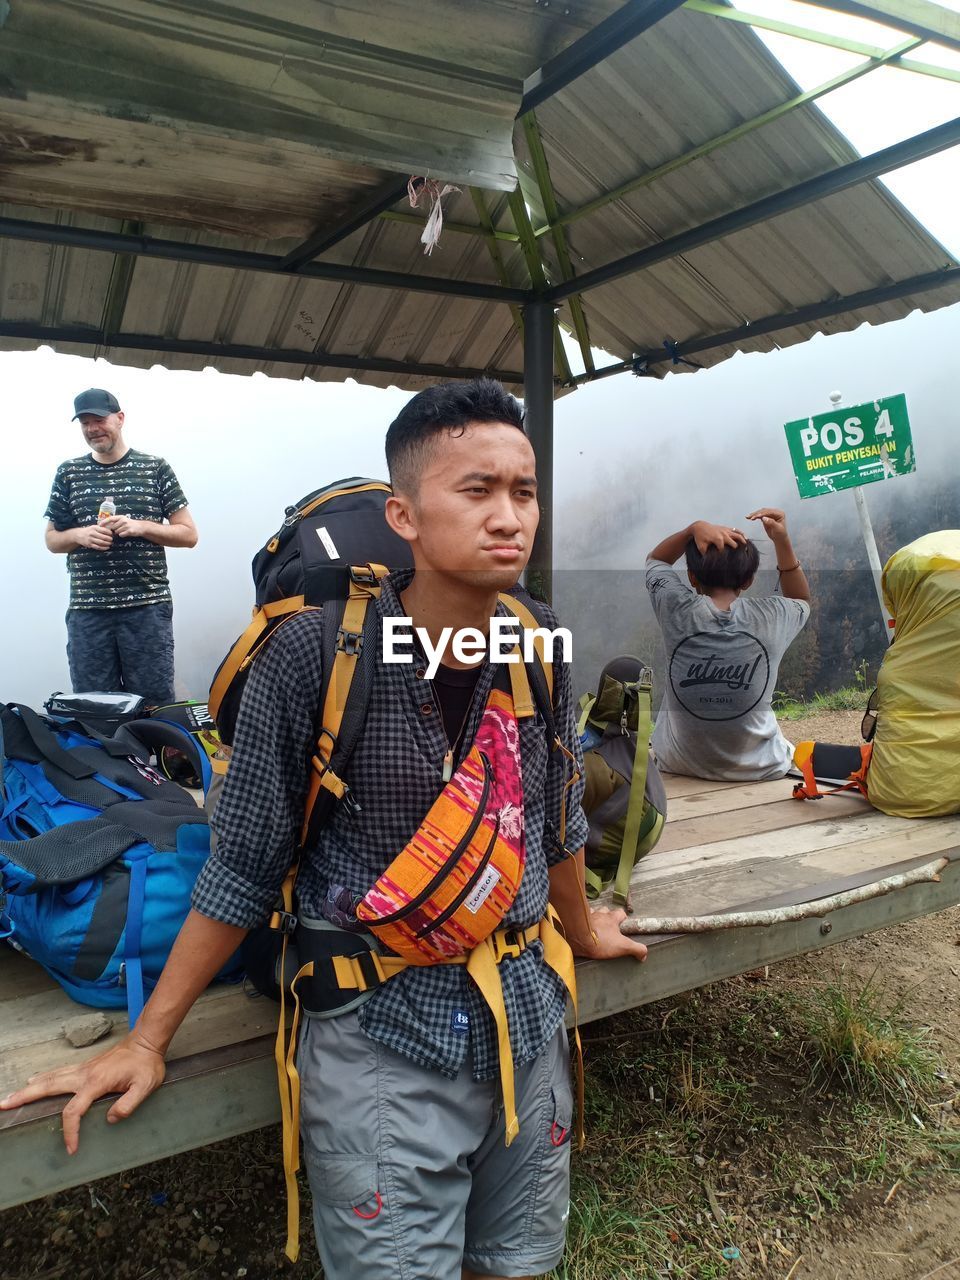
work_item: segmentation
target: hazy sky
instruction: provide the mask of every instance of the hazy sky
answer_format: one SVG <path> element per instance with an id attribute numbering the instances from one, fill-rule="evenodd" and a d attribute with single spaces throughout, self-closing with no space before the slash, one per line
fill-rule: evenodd
<path id="1" fill-rule="evenodd" d="M 315 487 L 347 474 L 384 475 L 383 432 L 409 393 L 345 384 L 273 381 L 266 378 L 123 368 L 43 351 L 0 354 L 0 384 L 4 392 L 5 462 L 0 478 L 3 542 L 3 578 L 10 610 L 0 645 L 0 698 L 39 705 L 53 690 L 69 688 L 65 650 L 66 560 L 44 550 L 42 516 L 57 463 L 84 450 L 78 427 L 70 422 L 73 395 L 92 384 L 113 390 L 126 412 L 128 444 L 167 457 L 180 478 L 201 532 L 196 550 L 168 552 L 175 607 L 180 692 L 204 698 L 213 669 L 249 616 L 252 594 L 249 560 L 282 520 L 283 508 Z M 567 394 L 556 405 L 557 526 L 566 567 L 599 563 L 635 570 L 651 541 L 701 515 L 738 524 L 752 506 L 789 501 L 801 544 L 803 522 L 854 514 L 849 493 L 798 503 L 782 429 L 783 421 L 828 408 L 827 394 L 836 388 L 847 404 L 906 391 L 918 461 L 918 475 L 889 483 L 907 486 L 921 499 L 924 475 L 957 475 L 956 353 L 960 347 L 959 306 L 761 356 L 738 356 L 711 370 L 648 381 L 624 375 Z M 869 152 L 960 114 L 960 85 L 884 68 L 820 102 L 858 149 Z M 960 147 L 893 175 L 890 187 L 954 254 L 960 254 Z M 594 547 L 579 532 L 584 509 L 632 483 L 642 494 L 642 519 L 605 547 Z M 746 7 L 888 47 L 901 38 L 868 24 L 783 0 L 747 0 Z M 771 36 L 770 46 L 804 88 L 819 84 L 859 58 Z M 927 45 L 912 56 L 960 68 L 960 59 Z M 873 485 L 870 501 L 882 504 L 882 485 Z"/>

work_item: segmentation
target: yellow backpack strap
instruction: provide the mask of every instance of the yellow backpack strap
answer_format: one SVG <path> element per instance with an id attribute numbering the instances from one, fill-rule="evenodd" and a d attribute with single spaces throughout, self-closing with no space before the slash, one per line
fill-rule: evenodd
<path id="1" fill-rule="evenodd" d="M 340 631 L 340 637 L 322 711 L 321 730 L 311 762 L 311 774 L 305 808 L 301 840 L 306 839 L 313 810 L 322 787 L 341 799 L 346 789 L 343 780 L 329 767 L 340 731 L 360 651 L 359 646 L 347 644 L 344 637 L 351 635 L 362 635 L 367 608 L 373 597 L 372 590 L 353 583 L 344 610 Z"/>
<path id="2" fill-rule="evenodd" d="M 538 661 L 544 674 L 551 703 L 554 697 L 554 685 L 552 653 L 548 652 L 543 636 L 536 633 L 543 629 L 540 623 L 530 609 L 515 597 L 505 594 L 499 594 L 499 601 L 511 613 L 518 618 L 523 628 L 530 631 L 534 636 L 534 646 Z"/>
<path id="3" fill-rule="evenodd" d="M 301 1010 L 297 984 L 300 979 L 313 974 L 314 966 L 312 961 L 300 967 L 291 984 L 291 993 L 294 1003 L 294 1012 L 288 1029 L 286 1023 L 286 1000 L 281 968 L 280 999 L 281 1008 L 275 1050 L 275 1059 L 278 1073 L 282 1127 L 282 1150 L 287 1203 L 287 1235 L 285 1251 L 291 1262 L 296 1262 L 299 1255 L 300 1210 L 299 1193 L 296 1175 L 300 1166 L 299 1137 L 300 1083 L 295 1059 Z M 285 934 L 283 952 L 285 959 L 286 941 Z"/>
<path id="4" fill-rule="evenodd" d="M 280 970 L 280 1015 L 275 1050 L 280 1096 L 283 1137 L 283 1153 L 287 1200 L 287 1231 L 286 1254 L 295 1263 L 299 1254 L 299 1197 L 296 1176 L 299 1166 L 299 1122 L 300 1082 L 295 1061 L 297 1037 L 301 1009 L 297 986 L 299 979 L 313 974 L 313 962 L 303 965 L 290 984 L 295 1010 L 289 1031 L 286 1026 L 286 996 L 284 979 L 289 934 L 295 922 L 294 893 L 299 864 L 295 862 L 288 871 L 281 890 L 282 909 L 273 913 L 269 926 L 282 931 Z M 322 785 L 339 797 L 346 788 L 329 766 L 341 727 L 360 651 L 359 645 L 347 642 L 350 635 L 362 635 L 368 605 L 379 593 L 379 580 L 389 572 L 385 566 L 368 565 L 351 570 L 351 587 L 342 618 L 333 669 L 322 708 L 321 731 L 311 764 L 312 774 L 307 795 L 301 841 L 305 838 L 311 814 Z"/>
<path id="5" fill-rule="evenodd" d="M 493 936 L 479 943 L 468 955 L 467 972 L 473 980 L 494 1018 L 497 1034 L 499 1067 L 504 1110 L 505 1142 L 508 1147 L 520 1131 L 516 1113 L 515 1096 L 514 1069 L 508 1022 Z"/>
<path id="6" fill-rule="evenodd" d="M 571 1000 L 574 1016 L 574 1035 L 576 1054 L 575 1074 L 576 1078 L 577 1117 L 576 1126 L 578 1146 L 581 1150 L 585 1144 L 584 1123 L 584 1074 L 582 1044 L 578 1024 L 578 1006 L 575 964 L 572 950 L 563 933 L 561 921 L 555 909 L 549 903 L 546 914 L 540 925 L 540 937 L 545 962 L 563 981 Z"/>
<path id="7" fill-rule="evenodd" d="M 240 671 L 246 664 L 270 622 L 276 617 L 300 611 L 304 606 L 304 596 L 300 595 L 256 607 L 250 624 L 234 645 L 214 679 L 208 699 L 208 711 L 216 721 L 225 693 Z"/>
<path id="8" fill-rule="evenodd" d="M 511 687 L 511 694 L 514 707 L 514 712 L 518 720 L 533 716 L 535 712 L 535 705 L 527 671 L 522 659 L 522 654 L 519 644 L 512 652 L 516 660 L 508 664 Z"/>

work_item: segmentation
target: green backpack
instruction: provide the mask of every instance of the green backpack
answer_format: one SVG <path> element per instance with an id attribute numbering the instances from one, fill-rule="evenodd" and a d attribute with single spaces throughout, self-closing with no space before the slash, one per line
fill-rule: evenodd
<path id="1" fill-rule="evenodd" d="M 588 896 L 595 898 L 612 882 L 614 904 L 627 907 L 630 878 L 636 862 L 657 844 L 668 812 L 663 781 L 649 750 L 652 719 L 652 671 L 637 658 L 626 656 L 614 659 L 602 671 L 596 695 L 585 694 L 580 700 L 581 715 L 578 727 L 583 745 L 585 787 L 583 805 L 590 826 L 586 846 L 586 884 Z"/>

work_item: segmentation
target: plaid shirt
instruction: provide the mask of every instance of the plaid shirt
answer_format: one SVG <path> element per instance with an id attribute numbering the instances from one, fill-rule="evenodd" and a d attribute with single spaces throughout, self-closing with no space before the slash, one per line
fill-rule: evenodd
<path id="1" fill-rule="evenodd" d="M 268 917 L 296 851 L 307 787 L 308 760 L 316 741 L 321 670 L 320 613 L 311 610 L 285 624 L 262 652 L 250 672 L 237 721 L 233 757 L 215 813 L 216 847 L 197 882 L 192 905 L 202 914 L 240 927 L 256 927 Z M 297 883 L 298 910 L 319 919 L 331 884 L 362 897 L 413 835 L 442 788 L 441 768 L 447 744 L 438 705 L 414 644 L 413 664 L 377 664 L 367 718 L 345 775 L 362 811 L 354 817 L 338 805 L 316 848 L 303 856 Z M 386 983 L 358 1012 L 365 1034 L 416 1062 L 454 1078 L 470 1051 L 475 1080 L 491 1079 L 498 1074 L 497 1036 L 489 1009 L 461 965 L 410 968 Z M 561 752 L 550 753 L 540 715 L 519 721 L 525 814 L 526 863 L 520 889 L 504 923 L 524 927 L 542 918 L 548 901 L 548 867 L 562 857 L 555 840 L 564 774 Z M 563 1019 L 566 1001 L 564 985 L 543 960 L 539 942 L 516 958 L 506 960 L 500 968 L 515 1064 L 530 1061 L 541 1052 Z M 555 661 L 555 715 L 560 739 L 579 756 L 569 665 Z M 495 668 L 487 661 L 480 675 L 456 764 L 468 753 L 493 682 Z M 582 782 L 570 788 L 567 800 L 567 847 L 576 852 L 586 840 L 587 823 L 581 807 Z M 411 578 L 409 571 L 385 581 L 377 607 L 379 615 L 405 616 L 397 594 Z"/>

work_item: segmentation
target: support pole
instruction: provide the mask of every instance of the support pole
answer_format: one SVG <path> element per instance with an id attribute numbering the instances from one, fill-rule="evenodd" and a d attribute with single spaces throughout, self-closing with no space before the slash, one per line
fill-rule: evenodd
<path id="1" fill-rule="evenodd" d="M 892 633 L 889 626 L 890 616 L 885 606 L 882 591 L 882 568 L 871 520 L 862 487 L 854 487 L 853 492 L 861 533 L 865 546 L 868 562 L 873 579 L 883 621 L 885 634 L 888 644 L 892 642 Z M 842 398 L 842 393 L 834 390 L 829 396 L 832 410 L 837 410 Z"/>
<path id="2" fill-rule="evenodd" d="M 526 570 L 526 588 L 536 597 L 549 603 L 552 597 L 553 519 L 553 442 L 554 350 L 555 311 L 553 304 L 539 300 L 527 303 L 523 308 L 524 332 L 524 399 L 527 432 L 536 455 L 540 521 L 532 554 Z"/>
<path id="3" fill-rule="evenodd" d="M 884 624 L 884 628 L 888 642 L 892 642 L 892 633 L 889 626 L 890 615 L 885 606 L 882 590 L 882 568 L 874 533 L 863 489 L 858 487 L 853 490 L 862 535 Z"/>

